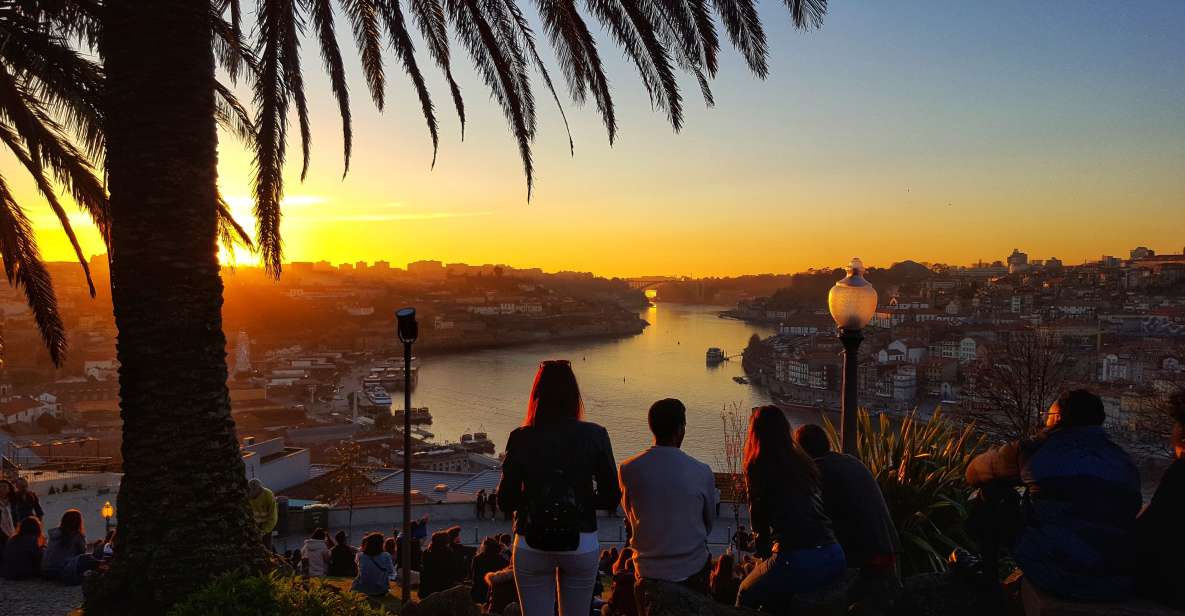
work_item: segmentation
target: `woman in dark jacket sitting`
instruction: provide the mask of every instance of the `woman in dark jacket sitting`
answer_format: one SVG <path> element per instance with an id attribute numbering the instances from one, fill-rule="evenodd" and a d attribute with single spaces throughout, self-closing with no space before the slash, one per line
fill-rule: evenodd
<path id="1" fill-rule="evenodd" d="M 777 612 L 785 612 L 793 595 L 820 589 L 836 581 L 846 570 L 845 556 L 833 533 L 822 502 L 818 472 L 810 458 L 793 442 L 790 426 L 783 412 L 776 405 L 754 408 L 744 454 L 744 467 L 756 553 L 762 559 L 742 582 L 737 599 L 738 606 Z"/>
<path id="2" fill-rule="evenodd" d="M 523 616 L 553 616 L 558 591 L 561 615 L 587 614 L 597 578 L 598 548 L 596 510 L 616 511 L 621 498 L 608 432 L 602 426 L 582 421 L 583 405 L 577 381 L 567 360 L 542 361 L 536 376 L 523 426 L 512 432 L 507 443 L 501 482 L 497 491 L 502 509 L 515 515 L 515 540 L 512 558 Z"/>

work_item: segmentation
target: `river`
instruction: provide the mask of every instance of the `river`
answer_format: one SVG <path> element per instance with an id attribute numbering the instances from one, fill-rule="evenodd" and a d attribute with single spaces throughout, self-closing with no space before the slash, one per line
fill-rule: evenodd
<path id="1" fill-rule="evenodd" d="M 420 356 L 419 382 L 413 394 L 413 407 L 429 406 L 435 422 L 429 427 L 439 441 L 456 441 L 463 432 L 485 430 L 501 450 L 510 431 L 521 424 L 537 364 L 544 359 L 570 359 L 582 391 L 587 419 L 607 427 L 619 461 L 648 446 L 651 440 L 645 416 L 651 402 L 664 397 L 678 397 L 688 407 L 688 426 L 684 450 L 716 467 L 723 443 L 720 414 L 725 405 L 737 404 L 743 409 L 771 402 L 769 396 L 759 387 L 735 382 L 732 377 L 743 375 L 739 354 L 752 334 L 770 335 L 772 328 L 718 317 L 719 307 L 661 304 L 640 313 L 651 324 L 640 335 L 610 340 L 565 340 L 498 349 Z M 712 368 L 705 363 L 705 351 L 714 345 L 739 356 Z M 397 400 L 403 394 L 391 392 Z"/>

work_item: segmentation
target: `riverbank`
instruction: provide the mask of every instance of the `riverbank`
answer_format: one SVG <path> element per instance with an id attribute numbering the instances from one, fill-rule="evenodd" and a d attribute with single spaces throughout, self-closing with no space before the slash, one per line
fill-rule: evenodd
<path id="1" fill-rule="evenodd" d="M 542 343 L 610 340 L 641 335 L 650 324 L 642 318 L 634 320 L 615 320 L 596 323 L 570 324 L 566 326 L 527 330 L 522 329 L 471 331 L 458 335 L 425 337 L 415 346 L 419 354 L 429 353 L 440 356 L 476 351 L 506 349 Z"/>

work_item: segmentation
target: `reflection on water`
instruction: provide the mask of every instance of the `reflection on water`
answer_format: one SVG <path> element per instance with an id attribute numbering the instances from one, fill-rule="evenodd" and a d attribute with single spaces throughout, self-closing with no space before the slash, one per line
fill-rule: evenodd
<path id="1" fill-rule="evenodd" d="M 419 383 L 412 400 L 415 406 L 430 406 L 435 421 L 430 430 L 441 440 L 456 441 L 463 432 L 484 428 L 501 449 L 509 432 L 521 423 L 537 363 L 544 359 L 570 359 L 582 389 L 588 419 L 608 428 L 619 461 L 650 444 L 645 412 L 653 401 L 666 397 L 680 398 L 688 407 L 688 429 L 684 449 L 704 461 L 714 465 L 722 442 L 720 412 L 726 404 L 736 403 L 745 408 L 770 402 L 768 396 L 755 386 L 737 384 L 732 377 L 743 375 L 740 358 L 709 367 L 704 359 L 708 346 L 723 347 L 728 354 L 740 354 L 752 334 L 769 335 L 769 328 L 716 317 L 716 307 L 663 304 L 641 314 L 651 325 L 641 335 L 615 340 L 577 340 L 436 356 L 422 355 Z"/>

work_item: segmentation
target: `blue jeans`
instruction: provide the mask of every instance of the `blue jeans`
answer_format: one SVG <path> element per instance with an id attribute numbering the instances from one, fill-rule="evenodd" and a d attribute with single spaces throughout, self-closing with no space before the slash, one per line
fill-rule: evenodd
<path id="1" fill-rule="evenodd" d="M 736 606 L 776 613 L 788 613 L 791 598 L 796 594 L 818 590 L 838 580 L 846 572 L 846 561 L 844 552 L 838 543 L 824 546 L 778 553 L 759 562 L 748 576 L 742 581 Z"/>

